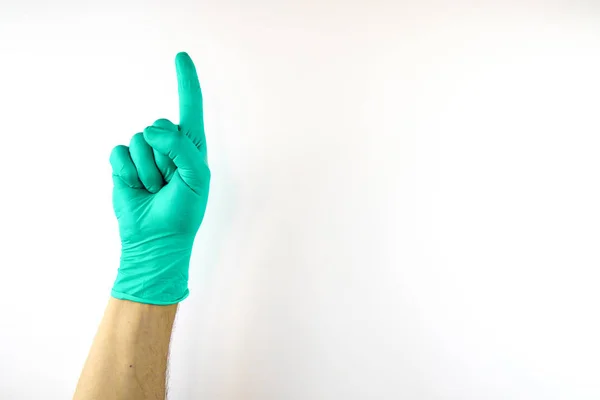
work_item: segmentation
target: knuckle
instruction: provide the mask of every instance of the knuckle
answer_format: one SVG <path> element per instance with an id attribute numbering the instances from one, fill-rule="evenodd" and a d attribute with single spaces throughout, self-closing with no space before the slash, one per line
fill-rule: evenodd
<path id="1" fill-rule="evenodd" d="M 123 145 L 116 145 L 111 151 L 109 157 L 109 161 L 112 163 L 118 160 L 121 156 L 123 154 L 128 151 L 128 147 Z"/>
<path id="2" fill-rule="evenodd" d="M 153 126 L 160 128 L 167 129 L 172 129 L 176 126 L 171 121 L 165 118 L 159 118 L 161 119 L 157 119 L 153 124 Z"/>
<path id="3" fill-rule="evenodd" d="M 111 157 L 115 155 L 116 155 L 121 152 L 125 149 L 127 149 L 127 147 L 123 145 L 118 145 L 114 147 L 113 147 L 111 151 Z"/>
<path id="4" fill-rule="evenodd" d="M 140 141 L 145 141 L 142 132 L 139 132 L 132 136 L 130 144 L 130 147 L 136 146 L 140 144 L 142 142 Z"/>

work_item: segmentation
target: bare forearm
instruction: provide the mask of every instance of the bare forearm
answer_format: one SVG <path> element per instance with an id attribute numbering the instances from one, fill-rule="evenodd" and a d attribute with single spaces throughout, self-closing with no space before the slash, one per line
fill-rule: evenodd
<path id="1" fill-rule="evenodd" d="M 166 373 L 169 345 L 173 323 L 178 305 L 162 306 L 144 304 L 111 298 L 86 362 L 75 393 L 74 400 L 88 400 L 95 399 L 110 400 L 125 399 L 129 400 L 148 399 L 164 399 L 166 388 Z"/>

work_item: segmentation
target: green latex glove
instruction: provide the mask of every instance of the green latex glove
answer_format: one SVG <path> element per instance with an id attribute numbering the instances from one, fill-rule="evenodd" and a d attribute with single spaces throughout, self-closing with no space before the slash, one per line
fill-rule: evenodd
<path id="1" fill-rule="evenodd" d="M 178 53 L 175 61 L 178 81 L 180 109 L 180 125 L 176 125 L 165 119 L 160 119 L 140 133 L 133 136 L 129 146 L 118 146 L 113 149 L 110 159 L 113 171 L 113 207 L 118 220 L 122 247 L 122 253 L 118 274 L 111 293 L 114 298 L 159 305 L 176 304 L 188 296 L 188 279 L 189 263 L 195 236 L 203 219 L 208 198 L 210 174 L 207 162 L 207 152 L 203 122 L 202 97 L 198 79 L 193 62 L 186 53 Z"/>

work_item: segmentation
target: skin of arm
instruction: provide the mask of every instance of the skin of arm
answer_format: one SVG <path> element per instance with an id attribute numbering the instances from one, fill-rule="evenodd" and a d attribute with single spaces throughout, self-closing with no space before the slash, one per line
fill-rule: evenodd
<path id="1" fill-rule="evenodd" d="M 104 399 L 125 399 L 136 400 L 149 399 L 164 400 L 166 391 L 166 374 L 169 346 L 173 324 L 177 309 L 177 305 L 160 306 L 110 298 L 108 305 L 80 377 L 73 400 Z"/>
<path id="2" fill-rule="evenodd" d="M 187 53 L 179 53 L 175 59 L 177 73 L 180 109 L 180 124 L 176 125 L 168 120 L 160 119 L 132 137 L 129 146 L 120 145 L 115 147 L 110 156 L 113 184 L 113 206 L 118 223 L 121 240 L 120 266 L 111 293 L 111 297 L 81 374 L 74 396 L 74 400 L 117 400 L 166 399 L 166 373 L 171 332 L 178 305 L 189 293 L 188 286 L 189 264 L 195 237 L 203 219 L 207 203 L 210 179 L 204 130 L 201 91 L 194 64 Z"/>

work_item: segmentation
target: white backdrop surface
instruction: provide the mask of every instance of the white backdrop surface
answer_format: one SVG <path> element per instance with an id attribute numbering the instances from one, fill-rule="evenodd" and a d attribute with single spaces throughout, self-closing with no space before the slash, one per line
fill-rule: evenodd
<path id="1" fill-rule="evenodd" d="M 67 399 L 71 396 L 116 275 L 120 248 L 116 223 L 111 207 L 110 150 L 160 117 L 177 121 L 177 98 L 173 58 L 178 51 L 188 51 L 196 63 L 203 90 L 212 187 L 206 217 L 196 241 L 191 268 L 190 297 L 180 306 L 171 351 L 170 399 L 239 399 L 584 400 L 600 398 L 600 271 L 600 156 L 600 10 L 590 2 L 551 2 L 317 1 L 134 1 L 54 2 L 1 0 L 0 8 L 0 131 L 2 139 L 0 201 L 0 399 Z"/>

